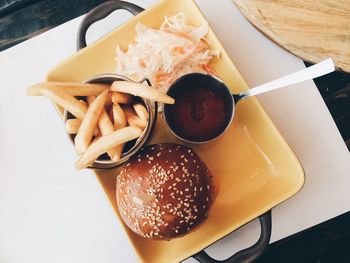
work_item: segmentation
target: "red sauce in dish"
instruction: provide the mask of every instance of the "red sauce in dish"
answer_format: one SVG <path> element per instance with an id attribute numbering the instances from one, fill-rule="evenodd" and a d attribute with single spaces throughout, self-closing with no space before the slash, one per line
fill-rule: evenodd
<path id="1" fill-rule="evenodd" d="M 175 96 L 175 104 L 171 107 L 170 116 L 177 133 L 186 139 L 194 141 L 203 141 L 212 139 L 222 132 L 227 123 L 227 107 L 224 96 L 222 94 L 214 92 L 207 88 L 203 87 L 201 88 L 193 88 L 181 89 Z"/>

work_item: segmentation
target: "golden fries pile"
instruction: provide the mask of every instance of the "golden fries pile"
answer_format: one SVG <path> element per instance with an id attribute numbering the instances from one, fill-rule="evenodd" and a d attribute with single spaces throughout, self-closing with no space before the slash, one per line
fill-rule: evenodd
<path id="1" fill-rule="evenodd" d="M 28 88 L 27 93 L 30 96 L 46 96 L 53 102 L 64 108 L 72 114 L 75 118 L 67 120 L 65 124 L 67 134 L 76 134 L 74 141 L 76 150 L 79 157 L 76 163 L 76 169 L 80 170 L 87 167 L 91 164 L 102 154 L 106 152 L 112 161 L 116 161 L 120 160 L 125 143 L 141 136 L 142 132 L 148 125 L 149 114 L 144 104 L 135 98 L 135 96 L 155 101 L 172 104 L 175 100 L 151 87 L 141 84 L 122 81 L 115 81 L 112 85 L 102 84 L 47 82 L 36 84 Z M 79 100 L 75 97 L 85 97 L 87 100 Z"/>

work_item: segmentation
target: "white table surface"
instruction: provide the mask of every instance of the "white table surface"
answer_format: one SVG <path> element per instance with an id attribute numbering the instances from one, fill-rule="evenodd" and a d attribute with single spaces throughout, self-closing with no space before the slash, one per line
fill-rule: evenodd
<path id="1" fill-rule="evenodd" d="M 128 241 L 93 174 L 87 170 L 78 172 L 74 170 L 75 153 L 63 130 L 62 124 L 50 102 L 43 97 L 26 97 L 25 88 L 33 83 L 43 81 L 50 68 L 75 52 L 75 39 L 80 17 L 39 36 L 0 53 L 0 198 L 0 262 L 10 263 L 25 262 L 73 262 L 135 262 L 136 258 Z M 273 209 L 273 221 L 272 242 L 312 226 L 350 210 L 350 190 L 350 156 L 322 99 L 312 81 L 261 96 L 259 99 L 302 163 L 306 172 L 306 183 L 300 193 Z M 253 28 L 239 13 L 229 0 L 212 1 L 208 0 L 196 0 L 229 54 L 247 81 L 251 86 L 262 83 L 304 67 L 302 61 L 277 47 Z M 226 258 L 234 252 L 255 242 L 259 235 L 258 221 L 255 220 L 207 249 L 208 253 L 218 259 Z M 93 26 L 87 35 L 90 41 L 111 30 L 131 16 L 122 11 L 113 13 L 105 20 Z M 130 1 L 148 8 L 155 0 Z M 195 262 L 192 258 L 185 262 Z"/>

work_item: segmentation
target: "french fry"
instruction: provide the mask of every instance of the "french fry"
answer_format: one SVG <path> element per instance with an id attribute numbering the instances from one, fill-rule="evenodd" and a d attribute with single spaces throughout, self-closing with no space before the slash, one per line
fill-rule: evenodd
<path id="1" fill-rule="evenodd" d="M 149 116 L 148 112 L 146 108 L 142 103 L 138 102 L 132 105 L 135 111 L 138 116 L 139 117 L 144 120 L 148 120 Z"/>
<path id="2" fill-rule="evenodd" d="M 133 109 L 129 106 L 127 106 L 123 108 L 125 113 L 126 119 L 129 125 L 132 126 L 138 127 L 142 129 L 146 128 L 149 121 L 142 119 L 135 114 Z"/>
<path id="3" fill-rule="evenodd" d="M 112 159 L 113 160 L 115 161 L 120 160 L 123 152 L 124 146 L 125 144 L 123 143 L 117 146 L 116 147 L 116 151 L 115 149 L 114 155 Z M 120 129 L 126 127 L 126 123 L 125 121 L 125 126 L 120 128 Z"/>
<path id="4" fill-rule="evenodd" d="M 87 102 L 83 100 L 79 100 L 79 102 L 86 106 L 88 106 L 88 103 Z"/>
<path id="5" fill-rule="evenodd" d="M 91 143 L 92 144 L 98 140 L 102 137 L 102 134 L 100 133 L 96 135 L 93 139 Z"/>
<path id="6" fill-rule="evenodd" d="M 124 81 L 114 81 L 110 89 L 111 91 L 115 91 L 119 92 L 126 93 L 136 96 L 137 96 L 154 101 L 162 102 L 168 104 L 174 104 L 175 100 L 169 96 L 162 92 L 156 89 L 143 84 Z"/>
<path id="7" fill-rule="evenodd" d="M 105 109 L 108 110 L 113 106 L 112 97 L 111 99 L 111 94 L 109 93 L 107 97 L 105 105 Z"/>
<path id="8" fill-rule="evenodd" d="M 126 127 L 127 123 L 125 114 L 123 110 L 118 103 L 114 103 L 112 109 L 114 126 L 116 130 Z M 125 144 L 119 144 L 121 145 L 117 146 L 117 149 L 115 157 L 120 159 L 123 151 L 124 145 Z"/>
<path id="9" fill-rule="evenodd" d="M 108 113 L 109 117 L 112 122 L 113 123 L 114 123 L 113 108 L 113 104 L 112 106 Z"/>
<path id="10" fill-rule="evenodd" d="M 96 136 L 94 137 L 101 135 L 101 133 L 98 127 L 97 127 L 94 129 L 93 136 Z"/>
<path id="11" fill-rule="evenodd" d="M 68 119 L 65 124 L 66 132 L 69 134 L 77 134 L 78 131 L 81 124 L 81 120 L 77 119 Z M 100 134 L 100 132 L 98 128 L 95 128 L 93 135 L 96 136 L 99 134 Z"/>
<path id="12" fill-rule="evenodd" d="M 109 85 L 105 84 L 77 83 L 79 82 L 41 82 L 43 83 L 38 83 L 31 86 L 27 89 L 27 95 L 32 96 L 39 96 L 44 95 L 43 92 L 45 90 L 60 91 L 64 91 L 68 94 L 74 96 L 96 96 L 102 93 L 104 90 L 109 89 Z"/>
<path id="13" fill-rule="evenodd" d="M 113 109 L 113 119 L 115 130 L 117 130 L 126 126 L 127 124 L 126 118 L 125 114 L 123 110 L 118 103 L 115 103 L 113 106 L 112 111 Z"/>
<path id="14" fill-rule="evenodd" d="M 114 125 L 113 124 L 109 117 L 105 108 L 103 108 L 98 121 L 98 126 L 101 132 L 102 136 L 108 135 L 109 134 L 115 131 Z M 120 159 L 121 155 L 119 147 L 119 145 L 108 150 L 107 152 L 110 157 L 112 161 L 117 161 Z M 95 99 L 95 97 L 93 96 L 89 96 L 87 100 L 90 106 Z"/>
<path id="15" fill-rule="evenodd" d="M 120 160 L 122 155 L 125 143 L 123 143 L 117 146 L 116 147 L 116 151 L 112 159 L 113 161 L 117 161 Z"/>
<path id="16" fill-rule="evenodd" d="M 107 151 L 111 148 L 127 142 L 134 139 L 138 138 L 141 134 L 142 130 L 136 127 L 125 127 L 110 134 L 102 137 L 88 147 L 88 148 L 81 156 L 78 160 L 75 165 L 78 170 L 85 168 L 95 161 L 100 155 Z"/>
<path id="17" fill-rule="evenodd" d="M 69 134 L 76 134 L 78 131 L 81 124 L 81 120 L 77 119 L 68 119 L 65 124 L 66 132 Z"/>
<path id="18" fill-rule="evenodd" d="M 68 111 L 78 119 L 82 120 L 84 117 L 87 111 L 87 106 L 77 100 L 76 98 L 69 94 L 61 90 L 42 90 L 42 94 L 50 99 L 50 100 L 64 108 Z"/>
<path id="19" fill-rule="evenodd" d="M 116 92 L 112 92 L 111 95 L 111 99 L 114 104 L 116 103 L 123 104 L 130 104 L 133 100 L 133 99 L 132 95 L 126 93 Z"/>
<path id="20" fill-rule="evenodd" d="M 78 132 L 75 138 L 75 144 L 76 150 L 78 154 L 81 154 L 86 151 L 92 139 L 94 130 L 97 126 L 98 121 L 101 113 L 104 108 L 105 102 L 108 94 L 108 90 L 106 90 L 98 96 L 91 104 L 88 109 L 83 119 Z"/>

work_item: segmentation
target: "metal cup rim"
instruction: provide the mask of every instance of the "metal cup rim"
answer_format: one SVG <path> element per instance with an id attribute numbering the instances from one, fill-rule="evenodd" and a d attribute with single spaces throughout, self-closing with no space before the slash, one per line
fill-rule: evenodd
<path id="1" fill-rule="evenodd" d="M 167 92 L 168 96 L 170 94 L 168 94 L 172 87 L 176 85 L 179 81 L 181 81 L 185 78 L 187 78 L 196 75 L 200 75 L 204 77 L 209 77 L 221 83 L 224 88 L 231 94 L 232 104 L 233 106 L 232 113 L 229 120 L 226 125 L 222 132 L 216 136 L 210 139 L 201 141 L 195 141 L 184 138 L 176 133 L 172 128 L 170 124 L 166 113 L 164 109 L 163 108 L 163 113 L 164 119 L 169 129 L 174 136 L 183 141 L 187 143 L 194 144 L 205 144 L 213 141 L 224 135 L 230 127 L 233 121 L 233 120 L 235 113 L 235 101 L 234 96 L 226 85 L 221 79 L 217 77 L 207 73 L 195 72 L 196 73 L 192 73 L 186 74 L 175 80 L 170 86 Z"/>

